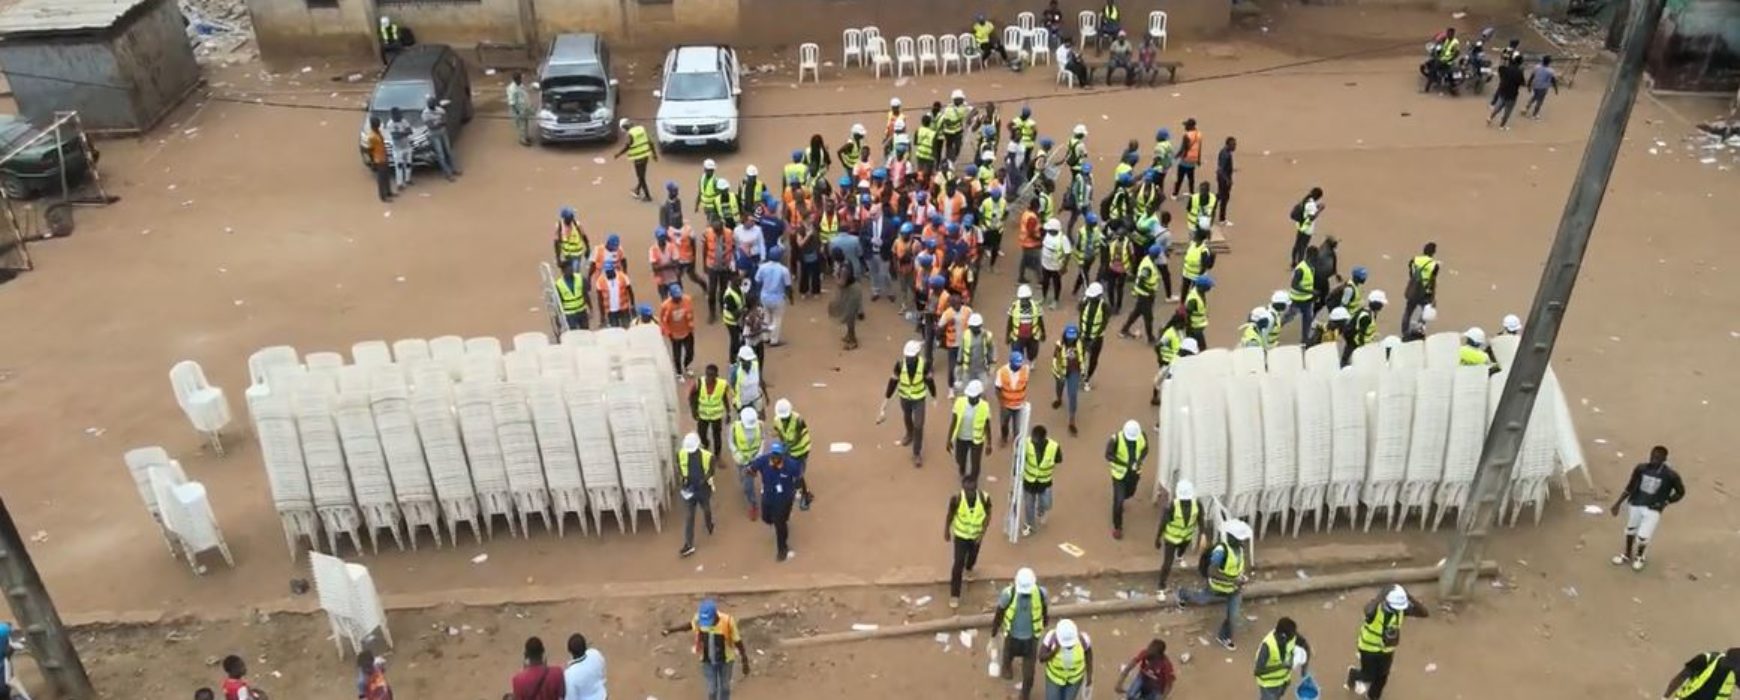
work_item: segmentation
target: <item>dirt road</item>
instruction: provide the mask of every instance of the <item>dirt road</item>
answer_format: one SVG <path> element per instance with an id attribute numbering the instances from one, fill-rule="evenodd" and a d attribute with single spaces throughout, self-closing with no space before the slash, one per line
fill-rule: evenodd
<path id="1" fill-rule="evenodd" d="M 544 327 L 534 266 L 549 255 L 548 229 L 559 206 L 574 205 L 593 233 L 620 232 L 636 264 L 649 241 L 655 210 L 627 199 L 629 168 L 603 148 L 519 149 L 505 121 L 480 116 L 458 146 L 465 175 L 452 185 L 426 173 L 400 201 L 383 207 L 355 157 L 356 111 L 313 107 L 361 99 L 347 83 L 336 97 L 317 74 L 260 79 L 241 73 L 213 78 L 218 93 L 262 97 L 198 101 L 151 138 L 105 146 L 105 181 L 124 201 L 104 210 L 80 210 L 74 237 L 33 247 L 39 269 L 0 288 L 0 313 L 12 331 L 0 345 L 0 432 L 7 446 L 6 496 L 56 596 L 72 619 L 105 620 L 188 612 L 235 619 L 251 608 L 308 607 L 285 587 L 300 572 L 284 550 L 251 435 L 237 425 L 225 458 L 203 452 L 173 403 L 164 374 L 179 359 L 199 360 L 242 418 L 246 355 L 267 344 L 339 351 L 360 340 L 510 334 Z M 1716 607 L 1731 599 L 1740 564 L 1722 555 L 1740 533 L 1722 463 L 1724 415 L 1740 398 L 1728 366 L 1740 351 L 1739 283 L 1722 269 L 1739 246 L 1727 231 L 1740 208 L 1733 175 L 1685 156 L 1679 143 L 1690 127 L 1650 102 L 1639 106 L 1556 357 L 1601 492 L 1553 503 L 1541 526 L 1508 532 L 1496 549 L 1515 586 L 1480 599 L 1453 623 L 1413 627 L 1397 684 L 1440 698 L 1488 695 L 1551 697 L 1655 693 L 1682 657 L 1733 642 Z M 890 83 L 835 79 L 796 90 L 785 76 L 759 76 L 746 94 L 744 151 L 717 158 L 733 180 L 752 162 L 771 173 L 810 132 L 837 141 L 854 121 L 875 128 L 889 96 L 924 104 L 964 85 L 972 99 L 1031 104 L 1046 135 L 1085 123 L 1096 164 L 1108 167 L 1127 138 L 1149 145 L 1155 128 L 1197 118 L 1211 147 L 1237 136 L 1239 171 L 1230 214 L 1235 251 L 1218 266 L 1211 342 L 1231 343 L 1237 318 L 1285 283 L 1289 206 L 1311 186 L 1324 187 L 1330 207 L 1318 230 L 1342 238 L 1342 266 L 1369 265 L 1376 287 L 1400 296 L 1405 259 L 1434 239 L 1446 266 L 1438 328 L 1495 327 L 1503 313 L 1525 311 L 1605 76 L 1592 72 L 1548 102 L 1545 119 L 1486 129 L 1481 99 L 1418 96 L 1412 52 L 1315 63 L 1276 45 L 1317 45 L 1290 33 L 1331 25 L 1345 36 L 1422 37 L 1443 20 L 1435 16 L 1314 8 L 1341 15 L 1281 16 L 1227 44 L 1174 46 L 1195 83 L 1101 94 L 1061 91 L 1047 69 Z M 653 657 L 692 676 L 674 684 L 653 678 L 640 623 L 690 603 L 692 593 L 928 579 L 947 569 L 941 510 L 956 478 L 939 441 L 944 408 L 933 411 L 926 467 L 914 471 L 894 444 L 899 427 L 871 423 L 886 371 L 908 334 L 891 307 L 872 308 L 859 351 L 841 352 L 822 302 L 803 302 L 787 316 L 789 347 L 773 351 L 769 380 L 812 421 L 818 452 L 844 441 L 853 451 L 813 461 L 818 506 L 794 523 L 795 561 L 775 564 L 770 534 L 726 497 L 719 531 L 694 558 L 678 560 L 679 531 L 559 539 L 548 533 L 439 550 L 362 556 L 390 601 L 557 598 L 591 589 L 672 594 L 646 606 L 579 603 L 539 610 L 549 625 L 479 612 L 405 615 L 399 681 L 488 696 L 532 629 L 556 644 L 568 628 L 620 624 L 612 686 L 633 695 L 688 693 L 699 686 L 674 650 Z M 1124 542 L 1110 539 L 1101 445 L 1127 417 L 1147 421 L 1152 355 L 1142 344 L 1110 339 L 1097 390 L 1083 396 L 1081 437 L 1065 439 L 1056 515 L 1047 530 L 1018 547 L 987 544 L 982 566 L 1000 572 L 1021 564 L 1070 575 L 1148 554 L 1155 510 L 1134 507 Z M 311 691 L 336 692 L 344 670 L 324 654 L 315 622 L 278 616 L 269 627 L 219 623 L 139 664 L 140 642 L 165 630 L 98 635 L 97 675 L 112 691 L 138 681 L 184 694 L 204 658 L 244 646 L 261 650 Z M 752 682 L 857 697 L 949 693 L 993 697 L 978 663 L 936 654 L 928 638 L 796 655 L 782 677 Z M 166 554 L 119 461 L 126 448 L 161 443 L 209 488 L 239 566 L 195 577 Z M 1644 574 L 1610 568 L 1620 524 L 1579 513 L 1584 502 L 1606 505 L 1626 472 L 1656 442 L 1669 444 L 1693 494 L 1668 516 Z M 1295 614 L 1339 659 L 1353 632 L 1343 603 L 1291 602 L 1253 614 Z M 1186 668 L 1190 689 L 1244 689 L 1244 662 L 1197 650 L 1218 669 Z M 671 154 L 653 166 L 653 181 L 675 180 L 689 197 L 704 155 Z M 876 611 L 892 593 L 840 594 L 828 630 Z M 1007 267 L 982 285 L 986 318 L 1000 325 L 1014 285 Z M 499 631 L 489 640 L 416 639 L 419 629 L 454 620 Z M 1307 535 L 1301 543 L 1393 538 L 1435 552 L 1444 537 L 1411 529 L 1401 535 Z M 1085 627 L 1116 657 L 1134 652 L 1137 626 L 1126 621 L 1121 640 L 1095 621 Z M 623 108 L 632 115 L 651 114 L 650 86 L 631 81 Z M 723 332 L 702 330 L 701 362 L 723 362 Z M 498 76 L 478 80 L 484 107 L 499 103 Z M 1496 637 L 1514 641 L 1501 656 L 1467 645 Z M 1060 428 L 1061 415 L 1042 406 L 1038 420 Z M 1080 561 L 1057 549 L 1067 541 L 1088 551 Z"/>

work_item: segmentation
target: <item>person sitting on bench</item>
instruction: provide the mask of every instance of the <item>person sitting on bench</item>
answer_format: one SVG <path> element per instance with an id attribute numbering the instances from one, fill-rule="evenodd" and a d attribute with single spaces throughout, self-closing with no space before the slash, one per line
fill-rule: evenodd
<path id="1" fill-rule="evenodd" d="M 1151 35 L 1147 35 L 1137 53 L 1133 78 L 1145 80 L 1148 86 L 1156 85 L 1159 68 L 1157 63 L 1158 55 L 1158 40 Z"/>

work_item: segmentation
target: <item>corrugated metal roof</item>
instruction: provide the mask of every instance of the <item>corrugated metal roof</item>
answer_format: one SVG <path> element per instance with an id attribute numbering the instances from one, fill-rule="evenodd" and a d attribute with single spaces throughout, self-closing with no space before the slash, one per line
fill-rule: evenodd
<path id="1" fill-rule="evenodd" d="M 17 0 L 9 4 L 0 3 L 0 36 L 16 34 L 41 33 L 79 32 L 107 29 L 132 10 L 151 0 Z"/>

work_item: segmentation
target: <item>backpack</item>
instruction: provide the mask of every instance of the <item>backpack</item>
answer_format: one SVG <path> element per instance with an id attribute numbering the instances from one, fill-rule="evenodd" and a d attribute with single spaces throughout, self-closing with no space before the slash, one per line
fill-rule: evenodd
<path id="1" fill-rule="evenodd" d="M 1290 213 L 1290 219 L 1296 223 L 1303 223 L 1305 216 L 1305 202 L 1301 201 L 1294 206 Z"/>

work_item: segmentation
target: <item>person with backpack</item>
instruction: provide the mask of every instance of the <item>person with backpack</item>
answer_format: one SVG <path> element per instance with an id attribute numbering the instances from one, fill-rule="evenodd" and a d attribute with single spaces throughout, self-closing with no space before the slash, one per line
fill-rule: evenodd
<path id="1" fill-rule="evenodd" d="M 1289 216 L 1294 225 L 1296 234 L 1290 254 L 1289 267 L 1297 266 L 1304 258 L 1314 232 L 1315 223 L 1324 209 L 1323 197 L 1324 193 L 1321 187 L 1313 187 L 1304 198 L 1295 204 Z"/>
<path id="2" fill-rule="evenodd" d="M 513 675 L 510 681 L 511 700 L 563 700 L 565 691 L 563 670 L 547 665 L 545 658 L 545 646 L 539 637 L 534 636 L 527 639 L 524 644 L 523 667 Z"/>

